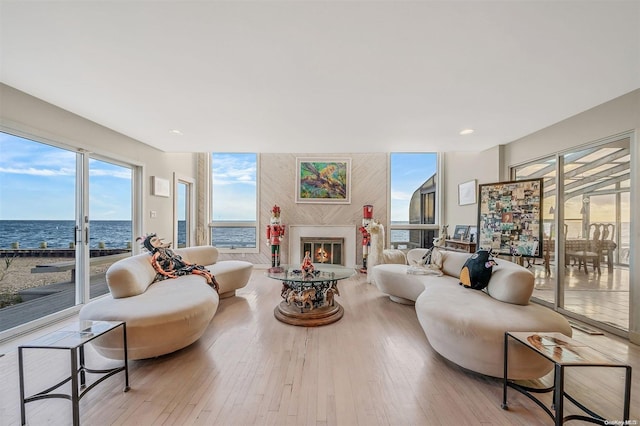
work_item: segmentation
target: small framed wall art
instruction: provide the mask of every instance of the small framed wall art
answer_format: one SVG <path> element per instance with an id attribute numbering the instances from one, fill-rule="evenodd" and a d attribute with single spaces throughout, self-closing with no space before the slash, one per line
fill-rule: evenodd
<path id="1" fill-rule="evenodd" d="M 170 197 L 170 184 L 169 180 L 161 178 L 157 176 L 152 176 L 152 195 L 162 197 Z"/>
<path id="2" fill-rule="evenodd" d="M 477 203 L 476 192 L 476 179 L 470 181 L 462 183 L 458 185 L 458 189 L 459 205 L 468 205 Z"/>

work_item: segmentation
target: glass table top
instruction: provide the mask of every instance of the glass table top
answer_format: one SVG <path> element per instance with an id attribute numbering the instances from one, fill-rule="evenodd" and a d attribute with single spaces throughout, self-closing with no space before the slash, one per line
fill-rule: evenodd
<path id="1" fill-rule="evenodd" d="M 324 264 L 320 263 L 313 263 L 314 269 L 313 276 L 305 277 L 300 265 L 282 265 L 277 268 L 271 268 L 267 270 L 266 275 L 270 278 L 276 279 L 282 281 L 293 281 L 316 282 L 320 282 L 330 280 L 340 280 L 348 278 L 356 274 L 355 268 L 348 268 L 341 265 Z"/>
<path id="2" fill-rule="evenodd" d="M 22 348 L 63 348 L 70 349 L 78 347 L 86 343 L 96 337 L 106 333 L 111 330 L 121 325 L 123 321 L 80 321 L 71 324 L 63 328 L 44 335 L 30 342 L 20 345 Z"/>

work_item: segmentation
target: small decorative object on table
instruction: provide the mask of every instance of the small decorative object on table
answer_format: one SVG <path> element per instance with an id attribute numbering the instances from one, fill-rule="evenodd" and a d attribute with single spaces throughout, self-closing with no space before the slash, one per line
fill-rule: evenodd
<path id="1" fill-rule="evenodd" d="M 444 239 L 449 239 L 448 230 L 448 225 L 443 225 L 439 236 Z"/>
<path id="2" fill-rule="evenodd" d="M 314 277 L 314 265 L 312 264 L 309 251 L 307 251 L 306 250 L 304 259 L 301 268 L 304 278 L 310 278 Z"/>
<path id="3" fill-rule="evenodd" d="M 456 225 L 453 237 L 454 240 L 458 240 L 462 241 L 467 240 L 469 234 L 469 230 L 470 226 L 466 225 Z"/>

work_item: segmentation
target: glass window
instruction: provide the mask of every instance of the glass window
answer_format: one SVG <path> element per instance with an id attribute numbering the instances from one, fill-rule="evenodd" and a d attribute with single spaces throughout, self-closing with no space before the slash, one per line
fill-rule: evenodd
<path id="1" fill-rule="evenodd" d="M 109 267 L 118 260 L 131 254 L 133 238 L 132 224 L 132 191 L 133 171 L 130 167 L 96 159 L 89 158 L 89 201 L 90 223 L 89 229 L 90 267 L 90 280 L 94 280 L 89 297 L 94 298 L 109 292 L 107 285 L 97 285 L 98 281 L 103 279 L 103 275 Z"/>
<path id="2" fill-rule="evenodd" d="M 523 180 L 539 178 L 543 178 L 543 196 L 542 203 L 543 209 L 542 213 L 543 223 L 543 241 L 538 246 L 538 255 L 543 258 L 527 258 L 527 265 L 535 276 L 535 287 L 533 295 L 536 299 L 547 302 L 551 304 L 555 303 L 555 288 L 557 284 L 555 249 L 558 239 L 558 234 L 555 229 L 554 223 L 557 207 L 556 156 L 541 159 L 534 162 L 512 168 L 512 175 L 514 180 Z"/>
<path id="3" fill-rule="evenodd" d="M 614 139 L 604 145 L 596 145 L 563 155 L 564 165 L 564 204 L 566 237 L 565 256 L 563 267 L 565 279 L 562 289 L 564 303 L 562 307 L 572 314 L 602 323 L 619 330 L 628 331 L 629 325 L 630 301 L 629 297 L 630 281 L 628 258 L 631 243 L 629 231 L 630 211 L 630 187 L 620 185 L 630 179 L 630 138 L 626 138 Z"/>
<path id="4" fill-rule="evenodd" d="M 76 153 L 5 133 L 0 134 L 0 235 L 0 332 L 13 328 L 75 305 L 75 243 Z M 38 267 L 58 263 L 58 268 L 48 273 L 35 273 L 45 269 Z M 51 301 L 54 294 L 56 304 Z"/>
<path id="5" fill-rule="evenodd" d="M 109 265 L 118 259 L 130 255 L 132 236 L 132 168 L 88 157 L 88 155 L 6 133 L 0 132 L 0 250 L 0 335 L 11 335 L 40 325 L 48 315 L 59 316 L 60 312 L 109 291 L 105 279 L 105 272 Z M 89 225 L 84 233 L 77 228 L 78 217 L 85 217 Z M 88 164 L 88 170 L 79 171 L 79 164 Z M 86 193 L 88 197 L 88 211 L 83 207 Z"/>
<path id="6" fill-rule="evenodd" d="M 257 252 L 257 196 L 258 192 L 257 183 L 257 165 L 258 156 L 254 153 L 211 153 L 212 208 L 211 235 L 212 245 L 219 248 L 221 252 Z"/>
<path id="7" fill-rule="evenodd" d="M 176 246 L 180 248 L 187 247 L 189 242 L 188 240 L 187 223 L 188 216 L 187 212 L 189 209 L 189 187 L 188 183 L 182 182 L 178 182 L 176 194 L 176 210 L 177 232 L 177 240 Z"/>
<path id="8" fill-rule="evenodd" d="M 391 153 L 390 159 L 391 181 L 391 221 L 390 242 L 392 247 L 403 249 L 432 246 L 433 238 L 438 235 L 437 214 L 437 198 L 438 190 L 437 167 L 438 157 L 436 153 Z"/>
<path id="9" fill-rule="evenodd" d="M 528 265 L 535 276 L 534 299 L 556 306 L 569 316 L 596 321 L 617 333 L 629 330 L 629 292 L 630 284 L 629 255 L 632 242 L 630 235 L 631 212 L 630 207 L 630 137 L 613 137 L 609 141 L 596 144 L 577 150 L 573 150 L 512 168 L 512 176 L 516 179 L 544 178 L 543 217 L 544 235 L 542 259 L 531 259 Z M 565 256 L 555 259 L 556 249 Z M 559 194 L 557 188 L 564 188 Z"/>

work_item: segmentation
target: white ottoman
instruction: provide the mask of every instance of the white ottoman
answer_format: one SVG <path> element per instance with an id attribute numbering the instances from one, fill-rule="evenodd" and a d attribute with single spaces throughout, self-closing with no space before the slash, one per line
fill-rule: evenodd
<path id="1" fill-rule="evenodd" d="M 251 276 L 253 264 L 245 261 L 229 260 L 223 260 L 211 265 L 205 266 L 214 276 L 219 285 L 219 296 L 221 300 L 235 295 L 235 290 L 246 286 Z"/>

